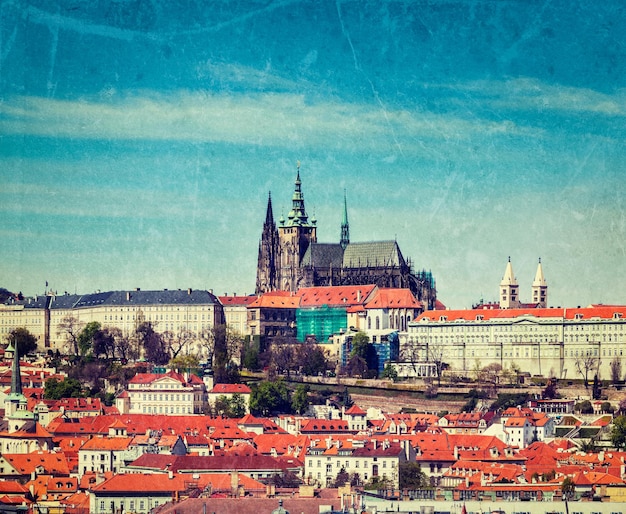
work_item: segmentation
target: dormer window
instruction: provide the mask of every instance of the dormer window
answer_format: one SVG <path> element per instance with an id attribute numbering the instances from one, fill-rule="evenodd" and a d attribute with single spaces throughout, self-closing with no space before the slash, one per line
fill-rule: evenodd
<path id="1" fill-rule="evenodd" d="M 581 313 L 576 313 L 575 315 L 575 319 L 578 320 L 584 319 L 583 318 L 583 314 Z"/>
<path id="2" fill-rule="evenodd" d="M 613 319 L 621 319 L 622 317 L 622 313 L 616 312 L 617 313 L 613 313 Z"/>

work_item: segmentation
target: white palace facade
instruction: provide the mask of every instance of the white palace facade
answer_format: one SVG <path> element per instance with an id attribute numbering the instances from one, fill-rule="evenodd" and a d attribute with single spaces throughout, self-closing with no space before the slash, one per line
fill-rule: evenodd
<path id="1" fill-rule="evenodd" d="M 490 304 L 467 310 L 434 310 L 424 312 L 409 325 L 407 333 L 401 336 L 401 355 L 411 355 L 411 362 L 402 362 L 400 368 L 406 371 L 412 369 L 415 375 L 432 376 L 437 372 L 433 360 L 443 361 L 451 371 L 466 374 L 494 363 L 505 369 L 515 369 L 531 375 L 565 379 L 584 378 L 584 373 L 591 381 L 595 375 L 605 380 L 611 378 L 611 362 L 626 359 L 626 306 L 596 305 L 580 308 L 547 308 L 547 286 L 540 260 L 532 287 L 532 304 L 522 304 L 519 298 L 519 287 L 509 259 L 500 287 L 500 304 Z M 626 371 L 626 363 L 620 368 Z"/>
<path id="2" fill-rule="evenodd" d="M 415 360 L 427 364 L 435 355 L 448 365 L 450 370 L 468 374 L 475 370 L 496 362 L 504 369 L 518 368 L 522 373 L 563 379 L 582 378 L 579 369 L 588 369 L 588 378 L 592 379 L 596 372 L 601 379 L 611 379 L 610 366 L 614 359 L 622 361 L 626 356 L 626 306 L 593 305 L 585 308 L 533 308 L 426 311 L 409 325 L 404 344 L 411 349 Z M 426 373 L 432 375 L 432 367 L 425 366 Z"/>
<path id="3" fill-rule="evenodd" d="M 156 332 L 161 333 L 168 331 L 176 335 L 182 330 L 189 331 L 197 337 L 190 343 L 195 347 L 188 350 L 198 351 L 202 349 L 197 339 L 201 333 L 217 325 L 224 323 L 224 313 L 222 305 L 216 296 L 205 290 L 167 290 L 145 291 L 138 289 L 130 291 L 116 291 L 100 292 L 84 295 L 66 294 L 62 295 L 48 294 L 31 299 L 9 302 L 0 306 L 0 340 L 4 341 L 12 330 L 19 327 L 24 327 L 37 338 L 39 350 L 44 351 L 49 349 L 64 352 L 70 351 L 66 331 L 62 327 L 65 319 L 72 318 L 76 324 L 76 332 L 80 331 L 87 323 L 98 322 L 103 327 L 118 328 L 126 335 L 131 335 L 142 322 L 150 322 Z"/>

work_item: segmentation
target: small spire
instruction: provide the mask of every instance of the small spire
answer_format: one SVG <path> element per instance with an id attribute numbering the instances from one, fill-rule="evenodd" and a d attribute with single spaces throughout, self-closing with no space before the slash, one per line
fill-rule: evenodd
<path id="1" fill-rule="evenodd" d="M 347 208 L 347 202 L 346 191 L 344 188 L 344 204 L 343 217 L 341 227 L 341 232 L 340 243 L 341 247 L 345 250 L 350 241 L 349 240 L 349 228 Z"/>

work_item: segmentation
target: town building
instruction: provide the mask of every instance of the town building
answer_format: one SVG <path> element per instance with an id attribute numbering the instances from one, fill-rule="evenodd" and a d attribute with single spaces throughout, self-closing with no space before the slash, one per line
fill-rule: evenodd
<path id="1" fill-rule="evenodd" d="M 74 350 L 68 340 L 69 330 L 77 334 L 88 322 L 98 322 L 102 327 L 117 328 L 126 336 L 132 335 L 143 322 L 149 322 L 157 333 L 169 332 L 175 337 L 184 331 L 192 335 L 185 350 L 191 353 L 205 353 L 201 342 L 202 334 L 225 321 L 223 307 L 218 299 L 211 291 L 195 290 L 171 290 L 143 291 L 137 289 L 130 291 L 111 291 L 80 295 L 67 293 L 60 295 L 50 292 L 46 295 L 20 301 L 12 299 L 6 304 L 0 306 L 0 336 L 6 336 L 13 328 L 25 327 L 37 338 L 39 350 L 50 349 L 70 353 Z"/>
<path id="2" fill-rule="evenodd" d="M 312 440 L 312 444 L 307 449 L 304 458 L 304 476 L 307 483 L 322 487 L 330 487 L 340 473 L 357 474 L 362 481 L 366 482 L 374 478 L 384 479 L 388 480 L 391 488 L 397 489 L 399 485 L 399 465 L 411 459 L 413 455 L 409 444 L 402 445 L 398 442 L 393 442 L 386 438 L 382 440 L 358 438 L 334 437 L 329 436 L 321 440 Z"/>
<path id="3" fill-rule="evenodd" d="M 225 322 L 227 326 L 232 333 L 244 336 L 249 334 L 247 309 L 248 305 L 254 302 L 258 298 L 254 295 L 223 295 L 218 298 L 223 307 Z"/>
<path id="4" fill-rule="evenodd" d="M 196 414 L 202 413 L 206 402 L 206 389 L 204 381 L 194 374 L 183 375 L 174 371 L 169 371 L 165 373 L 138 373 L 129 381 L 127 389 L 116 398 L 116 406 L 121 414 L 164 414 L 173 415 Z"/>
<path id="5" fill-rule="evenodd" d="M 624 344 L 626 340 L 626 306 L 592 305 L 588 307 L 566 308 L 527 308 L 426 311 L 409 325 L 407 336 L 402 342 L 401 355 L 413 355 L 415 365 L 432 362 L 434 353 L 447 365 L 448 372 L 466 375 L 476 368 L 477 361 L 483 367 L 497 363 L 503 370 L 517 369 L 520 373 L 564 379 L 583 378 L 591 380 L 596 375 L 607 378 L 611 378 L 611 362 L 624 359 Z"/>
<path id="6" fill-rule="evenodd" d="M 414 296 L 428 308 L 434 308 L 436 300 L 435 282 L 430 271 L 415 272 L 411 261 L 404 258 L 396 241 L 387 241 L 356 243 L 350 241 L 346 198 L 344 194 L 343 216 L 340 231 L 340 240 L 336 243 L 317 243 L 317 219 L 309 217 L 306 212 L 299 165 L 298 166 L 291 208 L 286 219 L 281 216 L 277 225 L 274 219 L 271 194 L 268 199 L 265 220 L 259 245 L 258 256 L 256 294 L 278 290 L 296 292 L 299 288 L 319 286 L 376 284 L 380 287 L 410 289 Z"/>

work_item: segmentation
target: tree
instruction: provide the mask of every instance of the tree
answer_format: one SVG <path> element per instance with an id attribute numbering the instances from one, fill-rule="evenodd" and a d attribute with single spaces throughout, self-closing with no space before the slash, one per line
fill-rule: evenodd
<path id="1" fill-rule="evenodd" d="M 192 372 L 190 371 L 199 369 L 199 360 L 198 356 L 194 355 L 180 355 L 172 358 L 168 363 L 168 367 L 175 370 L 180 371 Z"/>
<path id="2" fill-rule="evenodd" d="M 242 366 L 247 369 L 251 371 L 257 371 L 260 369 L 259 354 L 258 344 L 252 341 L 248 341 L 243 347 Z"/>
<path id="3" fill-rule="evenodd" d="M 622 379 L 622 366 L 621 359 L 615 356 L 610 363 L 610 371 L 611 381 L 615 384 L 619 383 Z"/>
<path id="4" fill-rule="evenodd" d="M 274 412 L 288 413 L 291 409 L 289 397 L 289 392 L 283 379 L 280 379 L 274 382 L 264 381 L 257 384 L 253 384 L 251 388 L 250 405 L 251 412 L 256 415 L 267 416 Z"/>
<path id="5" fill-rule="evenodd" d="M 404 462 L 399 464 L 399 488 L 402 490 L 406 489 L 411 490 L 415 490 L 422 489 L 429 486 L 429 481 L 427 476 L 421 471 L 420 464 L 416 462 Z"/>
<path id="6" fill-rule="evenodd" d="M 352 376 L 359 375 L 364 378 L 375 378 L 378 373 L 378 357 L 375 350 L 374 345 L 370 343 L 368 335 L 360 331 L 353 336 L 352 343 L 352 349 L 350 355 L 350 359 L 348 363 L 348 370 Z"/>
<path id="7" fill-rule="evenodd" d="M 95 357 L 99 357 L 103 355 L 107 358 L 114 358 L 115 352 L 115 334 L 120 333 L 121 335 L 121 330 L 116 327 L 108 328 L 110 327 L 105 327 L 93 334 L 93 353 Z"/>
<path id="8" fill-rule="evenodd" d="M 336 477 L 332 485 L 333 489 L 334 488 L 344 487 L 346 484 L 350 483 L 350 474 L 346 471 L 344 467 L 342 467 Z"/>
<path id="9" fill-rule="evenodd" d="M 560 396 L 557 390 L 557 383 L 556 379 L 549 378 L 546 386 L 542 393 L 542 399 L 555 399 L 560 397 Z"/>
<path id="10" fill-rule="evenodd" d="M 575 366 L 579 374 L 584 378 L 584 382 L 585 388 L 588 388 L 588 376 L 589 372 L 597 368 L 598 364 L 598 360 L 589 349 L 585 354 L 586 355 L 577 356 L 575 360 Z"/>
<path id="11" fill-rule="evenodd" d="M 599 381 L 597 373 L 594 376 L 593 386 L 592 393 L 592 399 L 597 400 L 601 399 L 602 395 L 602 386 L 600 381 Z"/>
<path id="12" fill-rule="evenodd" d="M 613 422 L 610 434 L 611 440 L 614 447 L 618 449 L 622 449 L 626 448 L 626 415 L 619 415 L 613 419 Z"/>
<path id="13" fill-rule="evenodd" d="M 271 357 L 271 364 L 278 374 L 285 372 L 288 378 L 290 375 L 291 371 L 294 367 L 297 348 L 295 340 L 289 340 L 283 337 L 278 336 L 273 339 L 270 347 Z"/>
<path id="14" fill-rule="evenodd" d="M 169 356 L 167 352 L 163 341 L 159 334 L 155 332 L 151 322 L 147 321 L 140 324 L 136 329 L 140 345 L 143 347 L 146 360 L 157 365 L 165 365 L 169 360 Z"/>
<path id="15" fill-rule="evenodd" d="M 493 362 L 482 368 L 481 373 L 482 381 L 486 382 L 492 385 L 496 393 L 500 377 L 502 374 L 502 366 L 498 363 Z"/>
<path id="16" fill-rule="evenodd" d="M 64 380 L 59 380 L 56 378 L 51 378 L 46 381 L 44 387 L 44 398 L 46 399 L 57 400 L 63 398 L 76 398 L 85 396 L 81 383 L 79 380 L 72 378 L 68 378 Z"/>
<path id="17" fill-rule="evenodd" d="M 162 336 L 166 350 L 172 358 L 176 358 L 184 348 L 189 355 L 189 347 L 195 338 L 195 334 L 190 330 L 181 327 L 176 334 L 175 334 L 170 331 L 163 332 Z"/>
<path id="18" fill-rule="evenodd" d="M 435 363 L 435 370 L 439 387 L 441 384 L 441 380 L 443 371 L 447 366 L 444 361 L 445 347 L 443 343 L 439 342 L 435 343 L 429 343 L 427 347 L 428 361 Z"/>
<path id="19" fill-rule="evenodd" d="M 561 485 L 561 489 L 563 496 L 566 500 L 571 500 L 574 498 L 575 490 L 575 483 L 571 477 L 565 477 Z"/>
<path id="20" fill-rule="evenodd" d="M 61 320 L 57 327 L 57 335 L 61 336 L 64 335 L 67 343 L 72 351 L 74 355 L 79 355 L 78 337 L 81 332 L 83 324 L 78 319 L 71 315 L 69 315 L 61 319 Z"/>
<path id="21" fill-rule="evenodd" d="M 395 383 L 398 379 L 398 374 L 394 366 L 389 363 L 387 363 L 381 374 L 381 378 L 386 379 L 391 379 Z"/>
<path id="22" fill-rule="evenodd" d="M 293 395 L 292 399 L 291 406 L 294 412 L 301 415 L 308 409 L 309 403 L 308 394 L 310 390 L 310 386 L 303 384 L 298 384 Z"/>
<path id="23" fill-rule="evenodd" d="M 8 342 L 13 345 L 19 357 L 22 357 L 27 354 L 34 352 L 37 348 L 37 338 L 29 332 L 26 328 L 19 327 L 13 329 L 7 336 Z"/>
<path id="24" fill-rule="evenodd" d="M 89 353 L 93 353 L 94 339 L 99 336 L 98 334 L 101 329 L 101 326 L 99 322 L 94 321 L 86 324 L 82 331 L 78 334 L 78 345 L 79 351 L 81 356 L 85 356 L 89 354 Z"/>
<path id="25" fill-rule="evenodd" d="M 325 374 L 329 367 L 326 351 L 313 343 L 304 343 L 297 346 L 295 358 L 295 367 L 299 369 L 303 375 L 312 376 L 320 374 Z"/>
<path id="26" fill-rule="evenodd" d="M 592 403 L 588 400 L 583 400 L 575 405 L 574 409 L 576 409 L 574 410 L 583 414 L 593 414 L 594 411 Z"/>

